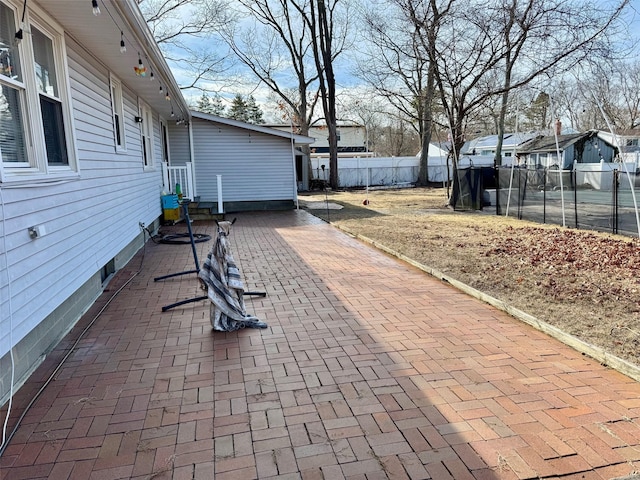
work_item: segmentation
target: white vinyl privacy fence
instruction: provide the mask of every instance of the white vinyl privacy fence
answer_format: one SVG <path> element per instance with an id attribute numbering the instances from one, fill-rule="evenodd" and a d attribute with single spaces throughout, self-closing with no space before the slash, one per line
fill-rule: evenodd
<path id="1" fill-rule="evenodd" d="M 419 168 L 419 157 L 378 157 L 374 158 L 338 158 L 338 170 L 339 186 L 345 188 L 373 186 L 388 186 L 412 184 L 418 182 Z M 447 180 L 446 159 L 438 157 L 430 157 L 428 169 L 429 182 L 443 182 Z M 330 177 L 329 158 L 312 158 L 313 179 L 328 181 Z"/>

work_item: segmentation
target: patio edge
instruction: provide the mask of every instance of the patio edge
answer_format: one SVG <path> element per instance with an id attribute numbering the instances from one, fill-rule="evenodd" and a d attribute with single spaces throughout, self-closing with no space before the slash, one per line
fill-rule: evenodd
<path id="1" fill-rule="evenodd" d="M 640 383 L 640 367 L 607 352 L 600 347 L 583 341 L 545 322 L 502 301 L 453 278 L 436 269 L 422 264 L 380 243 L 365 236 L 354 233 L 341 226 L 332 223 L 330 224 L 336 228 L 353 237 L 405 262 L 471 296 L 491 305 L 517 319 L 558 340 L 577 351 L 594 359 L 602 365 L 613 369 Z"/>

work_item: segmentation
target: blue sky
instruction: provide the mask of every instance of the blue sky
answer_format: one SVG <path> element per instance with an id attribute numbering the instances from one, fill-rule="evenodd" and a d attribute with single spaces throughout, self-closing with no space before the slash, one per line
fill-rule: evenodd
<path id="1" fill-rule="evenodd" d="M 254 96 L 259 104 L 267 104 L 270 91 L 265 87 L 258 84 L 249 73 L 242 74 L 242 68 L 238 66 L 238 74 L 246 78 L 247 82 L 235 82 L 231 85 L 221 82 L 215 82 L 204 86 L 212 91 L 220 91 L 223 97 L 229 101 L 238 93 L 246 96 L 250 94 Z M 348 58 L 344 55 L 335 70 L 337 77 L 337 82 L 340 88 L 357 90 L 363 87 L 358 85 L 358 81 L 351 74 Z M 640 0 L 631 0 L 626 16 L 630 24 L 628 37 L 631 42 L 637 43 L 640 39 Z M 182 85 L 191 83 L 192 74 L 184 71 L 170 63 L 173 72 L 177 80 L 178 84 Z M 198 90 L 184 91 L 187 100 L 194 103 L 201 94 Z M 601 0 L 600 4 L 612 4 L 613 0 Z M 225 48 L 220 42 L 220 50 L 225 52 Z M 636 60 L 635 56 L 630 60 Z M 638 51 L 637 45 L 635 51 Z"/>

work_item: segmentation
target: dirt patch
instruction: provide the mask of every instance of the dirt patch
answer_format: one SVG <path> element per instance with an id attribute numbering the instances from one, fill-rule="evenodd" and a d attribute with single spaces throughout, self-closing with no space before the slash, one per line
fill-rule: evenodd
<path id="1" fill-rule="evenodd" d="M 301 196 L 301 203 L 327 201 L 345 206 L 340 210 L 309 210 L 312 214 L 339 225 L 353 233 L 365 236 L 425 265 L 436 269 L 460 281 L 538 318 L 580 339 L 639 366 L 640 360 L 640 241 L 629 237 L 543 225 L 477 212 L 454 212 L 446 206 L 446 191 L 442 189 L 400 189 L 402 190 L 332 192 Z"/>

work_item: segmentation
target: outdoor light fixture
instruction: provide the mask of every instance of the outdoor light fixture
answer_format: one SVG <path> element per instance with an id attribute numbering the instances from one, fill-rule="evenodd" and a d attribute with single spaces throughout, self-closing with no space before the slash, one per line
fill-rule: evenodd
<path id="1" fill-rule="evenodd" d="M 126 47 L 124 40 L 123 31 L 121 31 L 120 49 L 121 54 L 122 53 L 126 53 L 127 50 Z"/>
<path id="2" fill-rule="evenodd" d="M 143 120 L 141 116 L 135 116 L 134 119 L 136 123 L 142 123 Z"/>
<path id="3" fill-rule="evenodd" d="M 17 45 L 23 38 L 24 31 L 25 25 L 25 18 L 27 6 L 27 0 L 24 0 L 22 14 L 20 28 L 15 34 L 15 38 Z"/>
<path id="4" fill-rule="evenodd" d="M 101 12 L 99 7 L 98 5 L 98 1 L 96 0 L 92 0 L 92 11 L 94 16 L 96 16 L 100 15 Z"/>
<path id="5" fill-rule="evenodd" d="M 140 54 L 138 51 L 138 66 L 134 67 L 134 72 L 135 70 L 136 75 L 144 77 L 145 75 L 146 77 L 146 67 L 144 66 L 140 56 Z"/>

